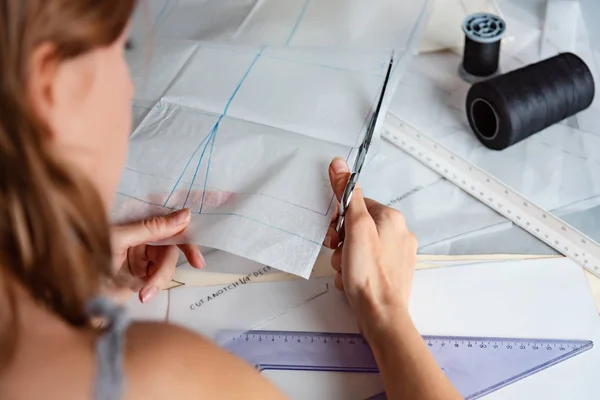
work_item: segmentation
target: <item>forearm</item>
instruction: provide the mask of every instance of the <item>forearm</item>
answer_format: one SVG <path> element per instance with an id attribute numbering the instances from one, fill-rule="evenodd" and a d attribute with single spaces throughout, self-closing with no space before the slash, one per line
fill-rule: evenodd
<path id="1" fill-rule="evenodd" d="M 407 311 L 402 311 L 388 323 L 378 325 L 366 336 L 373 351 L 385 386 L 388 399 L 393 400 L 398 399 L 433 400 L 460 399 L 461 397 L 437 364 L 414 325 Z"/>

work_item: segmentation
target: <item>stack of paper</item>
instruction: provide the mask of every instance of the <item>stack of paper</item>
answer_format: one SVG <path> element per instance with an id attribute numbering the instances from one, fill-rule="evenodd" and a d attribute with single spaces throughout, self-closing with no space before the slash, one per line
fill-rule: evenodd
<path id="1" fill-rule="evenodd" d="M 489 262 L 473 260 L 465 264 L 449 263 L 447 267 L 416 271 L 409 310 L 421 334 L 440 335 L 593 340 L 595 345 L 593 349 L 490 394 L 488 398 L 499 399 L 564 398 L 595 399 L 600 388 L 595 378 L 600 367 L 600 319 L 582 269 L 567 259 L 542 259 L 526 261 L 508 260 L 502 262 Z M 220 329 L 254 329 L 335 332 L 358 332 L 358 326 L 343 293 L 333 289 L 333 278 L 324 278 L 310 281 L 298 280 L 290 282 L 251 283 L 222 294 L 210 301 L 205 298 L 219 292 L 221 287 L 173 289 L 170 296 L 165 291 L 150 305 L 136 306 L 137 298 L 128 304 L 135 319 L 162 319 L 177 323 L 211 337 Z M 384 390 L 378 375 L 291 371 L 268 371 L 264 374 L 294 399 L 364 399 Z M 236 264 L 229 269 L 233 273 L 252 270 L 252 265 Z M 284 308 L 295 307 L 279 316 Z"/>
<path id="2" fill-rule="evenodd" d="M 114 218 L 121 221 L 188 207 L 194 212 L 190 229 L 173 241 L 194 243 L 227 251 L 308 278 L 336 206 L 326 170 L 332 157 L 341 156 L 352 162 L 356 148 L 362 140 L 380 92 L 391 53 L 395 50 L 395 65 L 384 110 L 389 105 L 426 8 L 426 0 L 404 4 L 394 1 L 359 2 L 293 1 L 283 8 L 279 2 L 198 2 L 150 2 L 149 18 L 155 34 L 150 47 L 137 36 L 144 11 L 142 7 L 133 31 L 134 49 L 127 54 L 136 87 L 134 104 L 135 128 L 131 136 L 129 160 L 122 179 Z M 216 7 L 231 18 L 245 16 L 227 45 L 195 40 L 211 38 L 221 25 L 231 27 L 230 21 L 219 21 L 219 13 L 210 7 Z M 189 18 L 209 11 L 215 20 L 198 21 Z M 265 38 L 262 46 L 243 46 L 230 43 L 260 42 Z M 286 40 L 277 39 L 283 31 L 287 32 Z M 206 30 L 194 32 L 199 26 Z"/>

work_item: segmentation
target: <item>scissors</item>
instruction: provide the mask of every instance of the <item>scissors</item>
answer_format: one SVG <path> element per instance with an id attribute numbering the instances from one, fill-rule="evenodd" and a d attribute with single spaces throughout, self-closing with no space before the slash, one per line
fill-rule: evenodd
<path id="1" fill-rule="evenodd" d="M 344 226 L 345 215 L 351 201 L 352 195 L 358 181 L 360 173 L 365 162 L 366 158 L 374 133 L 378 120 L 382 104 L 391 73 L 394 59 L 394 53 L 392 53 L 380 97 L 375 111 L 371 119 L 366 133 L 362 143 L 359 148 L 357 156 L 354 163 L 353 170 L 345 188 L 340 202 L 339 213 L 339 218 L 337 223 L 336 230 L 340 236 L 340 244 L 343 240 L 343 234 L 342 230 Z"/>

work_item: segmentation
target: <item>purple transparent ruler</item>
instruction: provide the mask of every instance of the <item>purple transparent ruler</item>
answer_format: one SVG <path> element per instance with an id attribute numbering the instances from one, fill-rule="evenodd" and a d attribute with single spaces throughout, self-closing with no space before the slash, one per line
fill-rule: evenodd
<path id="1" fill-rule="evenodd" d="M 593 348 L 593 342 L 586 340 L 569 340 L 428 336 L 422 336 L 437 362 L 464 398 L 475 399 L 494 391 Z M 329 371 L 374 373 L 379 372 L 368 343 L 359 334 L 347 334 L 312 332 L 272 331 L 250 331 L 242 334 L 225 333 L 220 344 L 232 353 L 255 365 L 257 369 Z"/>

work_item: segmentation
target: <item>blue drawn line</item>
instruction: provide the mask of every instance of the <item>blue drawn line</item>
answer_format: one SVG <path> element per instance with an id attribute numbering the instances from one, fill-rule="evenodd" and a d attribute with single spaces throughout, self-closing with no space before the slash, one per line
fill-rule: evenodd
<path id="1" fill-rule="evenodd" d="M 159 21 L 160 21 L 169 5 L 170 5 L 170 0 L 166 0 L 163 4 L 163 6 L 159 14 L 154 22 L 154 27 L 156 28 Z"/>
<path id="2" fill-rule="evenodd" d="M 310 0 L 305 0 L 303 7 L 299 16 L 288 38 L 285 43 L 286 47 L 290 43 L 294 36 L 305 14 Z M 355 142 L 356 147 L 359 138 L 363 130 L 372 111 L 374 105 L 377 100 L 377 93 L 369 110 L 361 128 L 358 133 Z M 332 195 L 329 205 L 325 214 L 326 216 L 330 211 L 336 195 Z M 411 32 L 410 38 L 411 40 L 416 32 L 417 23 Z M 352 152 L 351 148 L 346 158 L 347 163 Z M 421 17 L 425 10 L 425 5 L 421 11 Z M 318 65 L 322 67 L 328 67 L 323 65 Z M 333 69 L 337 69 L 339 68 L 331 67 Z M 354 71 L 347 70 L 345 71 L 352 72 Z M 272 58 L 277 58 L 275 57 L 269 56 Z M 394 68 L 398 65 L 396 64 Z"/>
<path id="3" fill-rule="evenodd" d="M 216 135 L 216 132 L 219 126 L 217 122 L 214 126 L 210 134 L 210 138 L 206 143 L 203 150 L 201 155 L 191 182 L 188 191 L 183 207 L 184 209 L 193 187 L 195 182 L 200 165 L 203 159 L 209 144 L 211 145 L 211 149 L 209 159 L 207 166 L 207 170 L 206 174 L 208 175 L 208 171 L 212 156 L 212 149 L 214 144 L 214 140 Z M 202 204 L 204 199 L 206 188 L 205 184 L 202 194 Z M 205 181 L 207 178 L 205 176 Z"/>
<path id="4" fill-rule="evenodd" d="M 132 172 L 141 174 L 156 178 L 163 179 L 169 179 L 167 178 L 162 176 L 154 175 L 154 174 L 141 171 L 138 170 L 130 167 L 129 166 L 125 166 L 124 169 L 129 171 Z"/>
<path id="5" fill-rule="evenodd" d="M 246 78 L 252 69 L 256 62 L 261 56 L 265 47 L 263 46 L 255 57 L 228 101 L 224 110 L 209 134 L 204 139 L 196 149 L 186 165 L 183 171 L 165 203 L 165 207 L 194 156 L 202 145 L 207 139 L 210 141 L 211 147 L 204 185 L 200 213 L 202 213 L 202 211 L 209 173 L 213 149 L 220 122 L 226 114 L 233 100 L 237 94 Z M 289 45 L 295 34 L 307 10 L 308 6 L 310 0 L 305 0 L 303 6 L 295 24 L 285 44 Z M 186 204 L 190 194 L 202 160 L 209 142 L 207 141 L 205 145 L 201 156 L 194 174 L 194 177 L 190 185 L 184 205 Z M 327 211 L 324 215 L 328 215 L 335 196 L 332 196 Z M 163 7 L 159 19 L 167 8 L 168 0 Z M 363 124 L 363 128 L 370 113 L 368 113 Z M 411 34 L 412 38 L 416 30 L 416 25 Z M 352 148 L 346 158 L 347 162 L 352 150 Z M 361 128 L 357 136 L 358 138 L 363 129 Z M 317 211 L 311 209 L 311 211 L 321 214 Z M 423 13 L 424 7 L 421 13 Z"/>
<path id="6" fill-rule="evenodd" d="M 264 45 L 255 56 L 227 102 L 223 112 L 215 124 L 215 125 L 211 134 L 211 148 L 209 154 L 209 160 L 207 164 L 205 179 L 202 194 L 202 198 L 200 208 L 200 213 L 202 212 L 208 179 L 210 171 L 213 149 L 214 151 L 214 145 L 220 124 L 222 120 L 226 115 L 230 106 L 240 89 L 246 79 L 265 49 Z M 204 150 L 197 167 L 198 170 L 204 154 Z M 188 196 L 195 181 L 195 177 L 194 175 Z"/>
<path id="7" fill-rule="evenodd" d="M 361 128 L 359 132 L 355 141 L 355 147 L 362 132 L 364 128 L 367 123 L 367 121 L 371 115 L 379 93 L 377 93 L 374 99 Z M 415 24 L 409 36 L 407 43 L 409 43 L 413 40 L 417 30 L 419 24 Z M 427 7 L 428 0 L 426 1 L 422 8 L 420 13 L 419 20 L 421 20 Z M 401 55 L 399 60 L 395 62 L 395 65 L 393 66 L 392 75 L 400 63 L 400 60 L 404 57 Z M 333 195 L 328 208 L 327 213 L 328 214 L 335 198 L 335 195 Z M 350 152 L 346 158 L 347 162 L 349 158 L 352 151 L 351 148 Z M 384 68 L 385 64 L 382 64 L 382 68 Z"/>
<path id="8" fill-rule="evenodd" d="M 275 60 L 286 61 L 296 64 L 301 64 L 311 66 L 319 67 L 324 69 L 328 69 L 338 71 L 359 74 L 366 75 L 376 77 L 383 77 L 385 69 L 382 68 L 382 72 L 377 73 L 364 71 L 332 66 L 308 61 L 301 60 L 297 60 L 283 57 L 270 55 L 265 55 L 262 57 Z M 382 60 L 382 67 L 384 63 L 385 64 Z"/>
<path id="9" fill-rule="evenodd" d="M 264 46 L 254 59 L 230 98 L 223 112 L 209 133 L 198 146 L 188 161 L 184 170 L 178 179 L 166 202 L 162 207 L 169 209 L 174 209 L 166 206 L 169 200 L 194 156 L 205 141 L 210 140 L 211 147 L 204 186 L 202 201 L 200 212 L 201 214 L 206 190 L 213 148 L 220 122 L 226 114 L 230 105 L 255 63 L 262 54 Z M 229 215 L 247 219 L 286 233 L 292 235 L 320 246 L 321 244 L 315 241 L 277 227 L 268 224 L 258 220 L 238 214 L 232 213 L 203 213 L 211 215 Z M 305 0 L 302 10 L 286 42 L 286 46 L 291 42 L 306 12 L 310 0 Z M 186 198 L 186 204 L 190 194 L 198 169 L 207 148 L 209 142 L 206 142 L 192 182 Z M 161 19 L 171 0 L 167 0 L 164 5 L 163 9 L 155 22 L 155 25 Z M 123 193 L 118 194 L 132 198 L 150 205 L 161 206 L 158 204 L 148 202 Z M 333 195 L 325 215 L 329 213 L 335 197 Z M 417 28 L 416 24 L 411 33 L 409 40 L 413 38 Z M 351 154 L 352 148 L 346 158 L 347 161 Z M 366 117 L 363 126 L 368 118 L 370 111 Z M 422 8 L 421 16 L 426 8 Z M 315 210 L 309 209 L 314 212 L 322 214 Z M 362 131 L 362 127 L 358 134 L 359 136 Z"/>
<path id="10" fill-rule="evenodd" d="M 239 214 L 226 212 L 214 213 L 204 213 L 201 215 L 221 215 L 234 216 L 246 219 L 260 224 L 279 231 L 286 233 L 304 240 L 319 246 L 323 245 L 318 242 L 287 230 L 269 224 L 256 219 Z"/>
<path id="11" fill-rule="evenodd" d="M 260 196 L 272 199 L 304 210 L 309 211 L 317 215 L 326 216 L 327 214 L 292 202 L 287 200 L 283 199 L 270 195 L 258 192 L 244 192 L 236 191 L 235 194 L 242 195 L 249 195 Z M 128 171 L 142 175 L 148 176 L 153 178 L 172 181 L 176 179 L 168 177 L 142 171 L 126 166 L 123 168 Z M 207 186 L 207 190 L 221 192 L 229 192 L 223 189 L 215 188 L 208 188 Z M 187 181 L 182 183 L 188 183 Z"/>
<path id="12" fill-rule="evenodd" d="M 207 188 L 207 183 L 209 175 L 209 172 L 212 160 L 212 156 L 214 148 L 214 144 L 216 139 L 217 131 L 220 125 L 216 125 L 215 127 L 215 131 L 211 139 L 210 144 L 210 149 L 208 161 L 206 171 L 204 184 L 202 192 L 202 197 L 199 212 L 201 215 L 203 208 L 204 200 Z M 191 186 L 190 189 L 191 191 Z"/>
<path id="13" fill-rule="evenodd" d="M 287 58 L 282 56 L 272 55 L 267 53 L 262 55 L 261 57 L 267 59 L 289 61 L 294 63 L 308 65 L 328 69 L 352 73 L 357 73 L 377 77 L 384 77 L 388 60 L 380 61 L 381 71 L 377 73 L 373 72 L 357 70 L 329 65 L 298 59 Z M 201 47 L 210 49 L 233 53 L 237 55 L 242 54 L 256 54 L 256 52 L 245 49 L 231 49 L 222 45 L 216 44 L 202 43 Z M 379 54 L 376 52 L 372 54 Z"/>
<path id="14" fill-rule="evenodd" d="M 295 34 L 306 12 L 310 0 L 305 0 L 302 9 L 290 34 L 285 43 L 286 46 L 289 45 Z"/>
<path id="15" fill-rule="evenodd" d="M 246 219 L 260 224 L 268 227 L 294 236 L 317 245 L 321 247 L 321 243 L 284 229 L 279 227 L 274 226 L 256 219 L 242 215 L 241 214 L 224 212 L 218 213 L 204 213 L 202 214 L 192 211 L 193 214 L 200 215 L 221 215 L 234 216 Z M 161 207 L 172 210 L 176 210 L 176 208 L 172 207 L 161 206 L 160 204 L 150 202 L 131 195 L 120 192 L 117 192 L 118 195 L 129 198 L 140 202 L 145 204 L 154 206 Z"/>
<path id="16" fill-rule="evenodd" d="M 200 157 L 199 161 L 197 165 L 191 182 L 190 183 L 188 191 L 182 208 L 185 208 L 186 205 L 190 195 L 198 172 L 204 156 L 209 143 L 211 143 L 213 139 L 215 134 L 215 129 L 218 127 L 215 124 L 207 137 L 208 139 L 205 144 L 201 154 Z"/>
<path id="17" fill-rule="evenodd" d="M 172 0 L 166 0 L 161 11 L 156 19 L 153 27 L 156 34 L 168 16 L 166 12 L 170 5 L 171 1 Z"/>
<path id="18" fill-rule="evenodd" d="M 222 117 L 227 114 L 230 105 L 240 89 L 245 80 L 260 57 L 261 57 L 264 50 L 266 46 L 262 46 L 260 50 L 255 56 L 236 88 L 227 103 L 224 111 Z"/>
<path id="19" fill-rule="evenodd" d="M 117 195 L 123 196 L 143 203 L 149 205 L 165 208 L 171 210 L 176 210 L 176 208 L 172 207 L 170 207 L 155 203 L 127 194 L 119 191 L 116 191 Z"/>
<path id="20" fill-rule="evenodd" d="M 182 178 L 190 164 L 192 160 L 204 142 L 210 137 L 210 132 L 199 144 L 190 157 L 172 189 L 164 204 L 165 208 L 171 198 Z"/>

